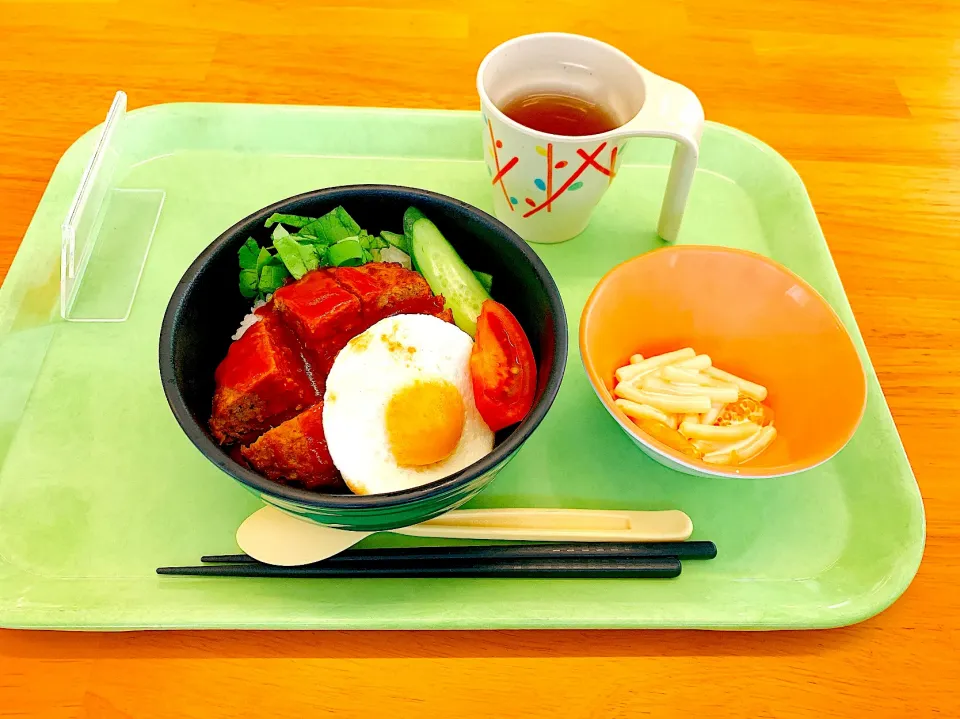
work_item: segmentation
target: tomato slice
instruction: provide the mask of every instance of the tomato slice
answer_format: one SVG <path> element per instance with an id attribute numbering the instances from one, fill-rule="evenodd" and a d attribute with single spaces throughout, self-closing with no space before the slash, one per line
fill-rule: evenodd
<path id="1" fill-rule="evenodd" d="M 531 345 L 521 326 L 513 314 L 504 306 L 492 300 L 485 300 L 478 318 L 475 341 L 470 360 L 470 367 L 476 405 L 481 416 L 490 428 L 496 431 L 521 421 L 532 408 L 536 389 L 536 365 Z"/>

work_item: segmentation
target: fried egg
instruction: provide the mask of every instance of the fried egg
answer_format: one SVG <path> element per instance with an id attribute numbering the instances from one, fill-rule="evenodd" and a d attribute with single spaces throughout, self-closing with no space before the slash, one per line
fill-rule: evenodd
<path id="1" fill-rule="evenodd" d="M 351 340 L 337 356 L 327 378 L 323 411 L 323 425 L 330 454 L 350 490 L 361 495 L 399 491 L 425 484 L 458 472 L 493 451 L 494 435 L 476 410 L 469 365 L 474 340 L 454 325 L 429 315 L 399 315 L 382 320 Z"/>

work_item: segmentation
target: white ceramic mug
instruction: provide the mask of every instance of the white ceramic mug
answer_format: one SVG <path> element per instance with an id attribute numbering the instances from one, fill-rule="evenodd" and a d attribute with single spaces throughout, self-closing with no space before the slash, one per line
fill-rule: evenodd
<path id="1" fill-rule="evenodd" d="M 635 137 L 664 137 L 677 141 L 658 226 L 658 233 L 665 241 L 675 241 L 695 171 L 704 120 L 703 108 L 692 90 L 645 70 L 627 55 L 605 43 L 583 36 L 561 33 L 541 33 L 514 38 L 491 51 L 481 63 L 476 80 L 484 124 L 485 157 L 493 186 L 496 216 L 529 242 L 554 243 L 568 240 L 584 230 L 597 203 L 615 177 L 626 141 Z M 560 136 L 530 129 L 510 119 L 499 109 L 508 102 L 529 92 L 558 92 L 588 98 L 614 115 L 620 126 L 601 134 L 582 136 Z"/>

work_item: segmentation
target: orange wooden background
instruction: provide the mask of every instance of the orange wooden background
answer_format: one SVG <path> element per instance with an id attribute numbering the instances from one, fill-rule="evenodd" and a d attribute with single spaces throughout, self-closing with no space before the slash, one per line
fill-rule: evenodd
<path id="1" fill-rule="evenodd" d="M 414 716 L 739 717 L 959 716 L 960 653 L 960 441 L 957 437 L 960 394 L 960 5 L 954 0 L 633 0 L 552 1 L 338 0 L 107 0 L 37 3 L 0 0 L 0 278 L 4 275 L 58 158 L 78 135 L 101 120 L 116 88 L 128 91 L 131 107 L 182 100 L 474 108 L 474 69 L 486 50 L 513 35 L 547 29 L 583 32 L 616 44 L 653 70 L 687 84 L 701 96 L 709 118 L 737 126 L 767 141 L 794 163 L 807 184 L 925 497 L 928 522 L 928 548 L 917 579 L 901 600 L 882 615 L 855 627 L 827 632 L 760 634 L 670 632 L 324 633 L 151 633 L 115 635 L 0 632 L 0 716 L 109 718 L 192 717 Z"/>

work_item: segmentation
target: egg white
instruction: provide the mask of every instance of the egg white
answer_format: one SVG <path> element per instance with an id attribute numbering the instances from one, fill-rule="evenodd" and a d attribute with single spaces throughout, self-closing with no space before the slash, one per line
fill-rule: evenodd
<path id="1" fill-rule="evenodd" d="M 392 492 L 413 488 L 456 473 L 491 452 L 494 444 L 494 434 L 476 410 L 468 361 L 474 344 L 471 337 L 452 324 L 428 315 L 399 315 L 382 320 L 350 341 L 335 359 L 326 383 L 323 412 L 323 424 L 330 455 L 348 487 L 358 495 Z M 422 467 L 402 467 L 397 464 L 390 449 L 385 420 L 387 404 L 396 392 L 414 381 L 447 380 L 460 391 L 465 411 L 464 430 L 455 449 L 445 460 Z"/>

